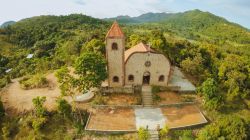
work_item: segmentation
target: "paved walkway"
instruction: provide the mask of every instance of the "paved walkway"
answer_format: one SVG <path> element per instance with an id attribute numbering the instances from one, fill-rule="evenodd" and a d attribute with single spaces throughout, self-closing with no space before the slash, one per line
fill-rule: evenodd
<path id="1" fill-rule="evenodd" d="M 139 109 L 135 109 L 136 125 L 137 131 L 140 127 L 147 128 L 148 125 L 148 129 L 153 130 L 154 130 L 158 127 L 156 126 L 160 126 L 160 128 L 163 128 L 166 122 L 165 118 L 160 108 L 137 108 Z"/>

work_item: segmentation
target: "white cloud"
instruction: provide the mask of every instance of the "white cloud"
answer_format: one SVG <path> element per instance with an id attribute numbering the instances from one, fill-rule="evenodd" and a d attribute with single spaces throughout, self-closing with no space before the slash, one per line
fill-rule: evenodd
<path id="1" fill-rule="evenodd" d="M 111 0 L 107 1 L 101 0 L 82 0 L 80 1 L 86 4 L 82 5 L 83 8 L 85 12 L 93 16 L 102 18 L 107 17 L 113 17 L 119 15 L 130 15 L 134 16 L 147 12 L 161 12 L 159 9 L 159 5 L 162 3 L 161 0 Z"/>

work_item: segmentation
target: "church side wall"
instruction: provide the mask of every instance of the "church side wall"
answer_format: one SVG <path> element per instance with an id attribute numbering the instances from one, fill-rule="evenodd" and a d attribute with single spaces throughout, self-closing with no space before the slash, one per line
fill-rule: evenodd
<path id="1" fill-rule="evenodd" d="M 128 85 L 142 85 L 143 81 L 143 76 L 146 71 L 150 72 L 150 85 L 167 86 L 169 78 L 170 70 L 170 65 L 171 67 L 169 60 L 162 54 L 151 53 L 147 52 L 149 53 L 135 53 L 130 56 L 125 64 L 125 84 Z M 128 78 L 129 75 L 133 75 L 134 77 L 134 81 L 129 81 Z M 150 61 L 151 65 L 148 67 L 144 66 L 146 61 Z M 164 81 L 159 81 L 159 79 L 160 75 L 164 75 Z"/>

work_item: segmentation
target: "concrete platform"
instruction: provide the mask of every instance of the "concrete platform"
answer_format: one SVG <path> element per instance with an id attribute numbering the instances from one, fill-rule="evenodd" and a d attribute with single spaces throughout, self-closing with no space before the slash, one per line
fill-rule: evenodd
<path id="1" fill-rule="evenodd" d="M 178 87 L 180 87 L 179 91 L 184 92 L 194 92 L 196 89 L 194 85 L 187 79 L 185 77 L 178 67 L 174 67 L 174 69 L 173 74 L 172 74 L 169 82 L 169 86 Z"/>
<path id="2" fill-rule="evenodd" d="M 137 130 L 141 127 L 150 129 L 151 130 L 155 130 L 159 124 L 160 128 L 162 128 L 164 127 L 166 120 L 160 108 L 137 108 L 139 109 L 135 109 L 136 126 Z"/>
<path id="3" fill-rule="evenodd" d="M 180 106 L 169 106 L 158 108 L 136 108 L 132 109 L 132 108 L 128 109 L 124 108 L 109 109 L 109 107 L 100 109 L 95 111 L 90 117 L 85 128 L 85 129 L 90 131 L 107 132 L 113 133 L 114 132 L 135 132 L 141 127 L 147 128 L 151 130 L 155 130 L 159 124 L 160 128 L 162 128 L 166 125 L 171 129 L 190 127 L 201 125 L 207 123 L 207 121 L 196 105 L 182 105 Z"/>

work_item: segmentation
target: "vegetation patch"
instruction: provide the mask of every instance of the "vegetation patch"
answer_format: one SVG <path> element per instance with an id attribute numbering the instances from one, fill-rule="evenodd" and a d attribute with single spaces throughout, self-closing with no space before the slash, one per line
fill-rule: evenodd
<path id="1" fill-rule="evenodd" d="M 36 88 L 44 88 L 49 86 L 49 83 L 45 76 L 41 74 L 35 74 L 37 75 L 27 76 L 23 78 L 19 81 L 21 88 L 26 90 Z"/>
<path id="2" fill-rule="evenodd" d="M 11 80 L 9 76 L 4 76 L 6 77 L 0 78 L 0 89 L 4 87 L 11 82 Z"/>
<path id="3" fill-rule="evenodd" d="M 112 93 L 104 95 L 98 94 L 97 93 L 93 101 L 92 102 L 93 105 L 141 105 L 142 100 L 140 94 L 134 94 L 118 93 Z"/>

